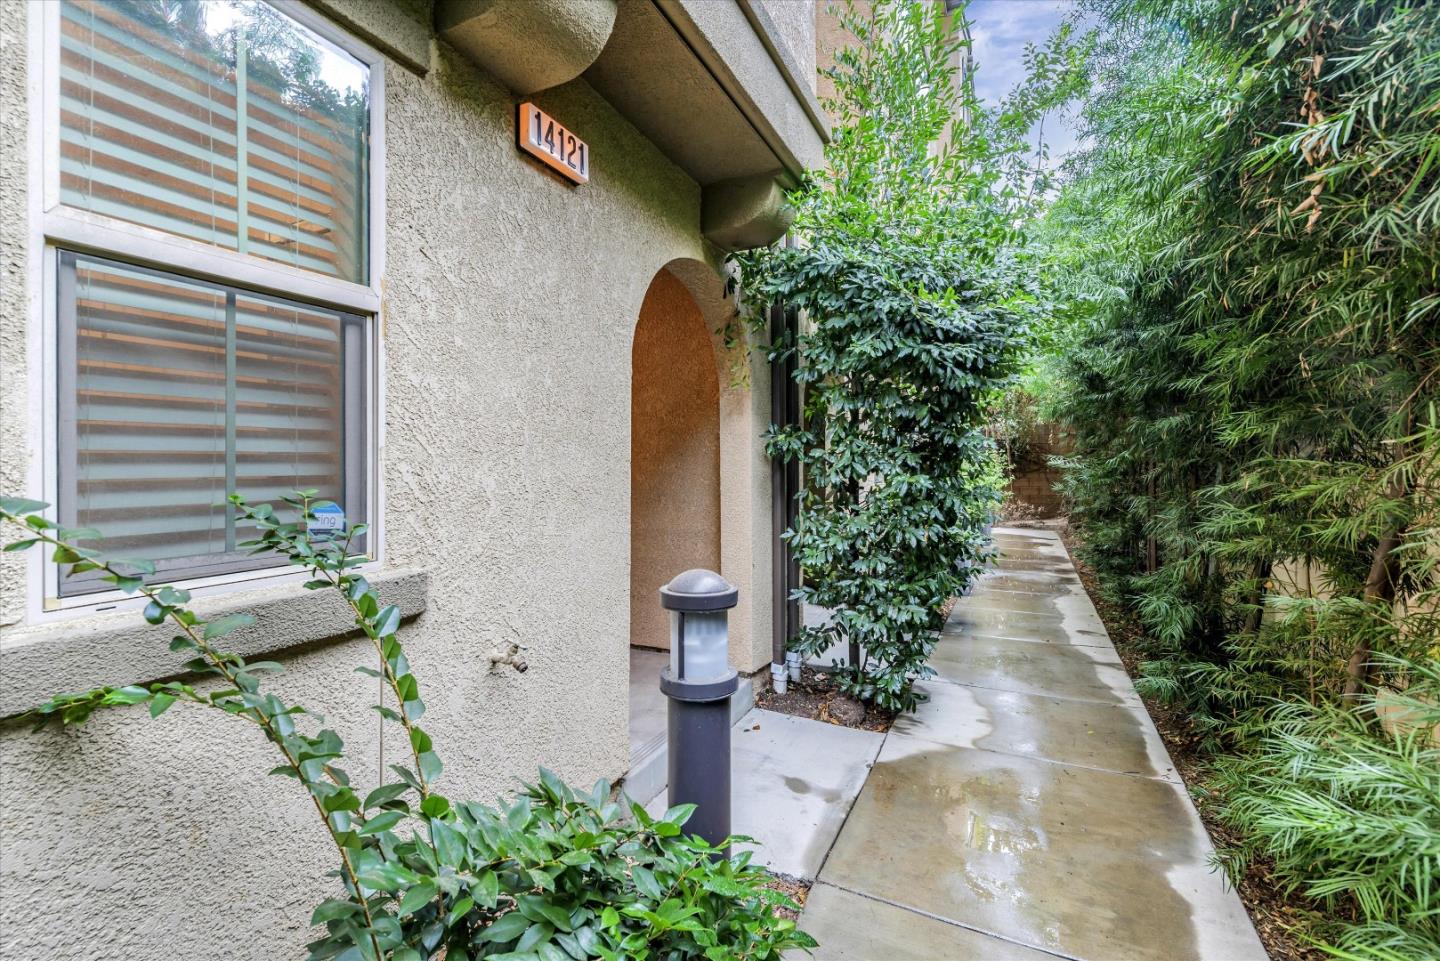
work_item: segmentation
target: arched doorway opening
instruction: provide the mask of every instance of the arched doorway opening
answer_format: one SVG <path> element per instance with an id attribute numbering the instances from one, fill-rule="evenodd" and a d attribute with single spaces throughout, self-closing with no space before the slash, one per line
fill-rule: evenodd
<path id="1" fill-rule="evenodd" d="M 632 767 L 626 786 L 641 799 L 664 786 L 662 753 L 666 732 L 666 705 L 658 687 L 658 673 L 668 660 L 669 621 L 658 600 L 658 588 L 680 571 L 698 567 L 722 571 L 721 478 L 721 407 L 716 355 L 706 317 L 689 288 L 669 269 L 661 269 L 650 284 L 640 310 L 632 343 L 630 521 L 630 739 Z"/>
<path id="2" fill-rule="evenodd" d="M 658 605 L 656 590 L 678 572 L 698 566 L 717 570 L 721 567 L 719 385 L 711 339 L 703 314 L 685 285 L 667 270 L 658 272 L 643 301 L 632 346 L 631 425 L 631 594 L 630 645 L 664 651 L 669 645 L 668 619 Z"/>

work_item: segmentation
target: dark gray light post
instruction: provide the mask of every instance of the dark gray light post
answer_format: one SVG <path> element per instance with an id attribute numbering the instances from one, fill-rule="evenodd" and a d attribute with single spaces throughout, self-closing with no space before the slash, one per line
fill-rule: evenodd
<path id="1" fill-rule="evenodd" d="M 699 806 L 685 829 L 715 845 L 729 836 L 731 822 L 730 699 L 738 686 L 738 672 L 728 664 L 728 610 L 736 605 L 739 590 L 715 572 L 697 568 L 680 574 L 660 590 L 662 606 L 671 612 L 671 664 L 661 672 L 661 690 L 668 698 L 668 805 L 693 803 Z"/>

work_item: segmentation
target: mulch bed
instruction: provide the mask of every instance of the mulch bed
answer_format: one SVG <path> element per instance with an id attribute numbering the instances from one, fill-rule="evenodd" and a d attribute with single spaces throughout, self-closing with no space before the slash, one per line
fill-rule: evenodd
<path id="1" fill-rule="evenodd" d="M 1320 908 L 1296 893 L 1287 893 L 1274 875 L 1271 864 L 1257 858 L 1249 864 L 1237 890 L 1272 961 L 1322 961 L 1330 956 L 1306 943 L 1301 934 L 1307 919 L 1320 913 Z M 1184 712 L 1148 698 L 1142 698 L 1148 710 L 1217 850 L 1238 846 L 1241 837 L 1217 819 L 1206 788 L 1206 760 L 1199 750 L 1200 737 L 1194 732 Z M 1061 533 L 1083 584 L 1106 627 L 1131 678 L 1137 678 L 1143 660 L 1144 631 L 1128 612 L 1102 598 L 1096 575 L 1078 558 L 1076 538 L 1071 531 Z"/>
<path id="2" fill-rule="evenodd" d="M 809 882 L 790 878 L 784 875 L 772 873 L 763 886 L 783 894 L 798 905 L 800 909 L 804 908 L 811 886 Z M 774 916 L 791 920 L 798 920 L 800 912 L 786 908 L 776 907 L 773 912 Z"/>
<path id="3" fill-rule="evenodd" d="M 845 714 L 855 711 L 857 703 L 836 688 L 829 673 L 808 666 L 803 668 L 801 681 L 790 681 L 786 695 L 779 695 L 767 686 L 764 691 L 756 691 L 755 705 L 763 709 L 856 729 L 879 732 L 887 732 L 897 714 L 871 706 L 864 706 L 864 712 L 858 721 L 851 721 Z"/>

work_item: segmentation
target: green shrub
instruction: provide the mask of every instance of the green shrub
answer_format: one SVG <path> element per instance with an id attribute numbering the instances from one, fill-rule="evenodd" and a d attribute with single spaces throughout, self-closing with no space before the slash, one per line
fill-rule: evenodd
<path id="1" fill-rule="evenodd" d="M 794 527 L 785 533 L 805 574 L 799 597 L 832 613 L 829 624 L 792 639 L 791 648 L 813 657 L 837 642 L 854 650 L 837 676 L 842 689 L 886 709 L 913 710 L 917 701 L 912 683 L 926 675 L 944 604 L 968 586 L 987 554 L 984 527 L 1001 500 L 991 441 L 983 432 L 990 400 L 1014 375 L 1037 308 L 1017 229 L 1035 192 L 1024 163 L 1031 123 L 1070 76 L 1070 51 L 1063 41 L 1028 56 L 1040 78 L 999 109 L 977 99 L 971 76 L 958 73 L 963 44 L 944 5 L 878 0 L 861 8 L 847 4 L 841 22 L 856 42 L 837 51 L 829 75 L 837 94 L 825 104 L 836 124 L 823 169 L 791 196 L 799 245 L 750 250 L 736 256 L 752 324 L 765 326 L 768 304 L 782 304 L 806 318 L 793 342 L 773 343 L 771 357 L 793 362 L 804 391 L 803 422 L 774 429 L 767 437 L 770 455 L 802 465 L 805 482 Z"/>
<path id="2" fill-rule="evenodd" d="M 743 852 L 727 859 L 703 840 L 682 835 L 693 806 L 675 808 L 656 821 L 637 804 L 621 806 L 604 781 L 582 795 L 543 770 L 538 783 L 495 807 L 449 799 L 434 789 L 444 766 L 420 723 L 426 708 L 398 637 L 400 611 L 381 603 L 349 550 L 365 525 L 354 525 L 343 540 L 310 537 L 305 529 L 319 503 L 306 491 L 287 500 L 297 521 L 283 522 L 268 504 L 251 506 L 237 496 L 230 498 L 244 521 L 260 530 L 256 551 L 276 551 L 312 574 L 307 589 L 337 591 L 354 613 L 354 626 L 373 642 L 380 667 L 357 669 L 383 679 L 396 706 L 373 706 L 386 722 L 403 727 L 411 751 L 408 762 L 389 766 L 397 779 L 362 792 L 344 770 L 344 744 L 333 730 L 302 731 L 314 714 L 262 690 L 262 675 L 283 670 L 277 662 L 249 662 L 216 646 L 225 636 L 254 620 L 245 614 L 204 621 L 190 609 L 187 591 L 147 583 L 155 568 L 142 561 L 109 560 L 79 543 L 100 536 L 93 530 L 59 528 L 40 514 L 47 504 L 0 498 L 0 518 L 25 530 L 5 551 L 44 545 L 70 573 L 97 571 L 119 590 L 148 597 L 145 620 L 177 628 L 170 649 L 193 655 L 185 669 L 214 683 L 198 687 L 187 679 L 56 696 L 33 712 L 39 722 L 83 723 L 96 709 L 145 704 L 154 718 L 176 705 L 213 710 L 252 725 L 277 748 L 283 762 L 270 773 L 294 779 L 308 793 L 336 851 L 343 894 L 320 902 L 310 921 L 326 933 L 310 945 L 310 961 L 468 961 L 490 957 L 521 961 L 766 959 L 815 942 L 774 911 L 796 905 L 763 885 L 766 877 Z"/>
<path id="3" fill-rule="evenodd" d="M 1064 377 L 1057 406 L 1075 442 L 1064 483 L 1087 553 L 1110 593 L 1124 597 L 1150 636 L 1141 691 L 1182 706 L 1220 765 L 1226 818 L 1247 837 L 1235 864 L 1266 854 L 1286 883 L 1329 904 L 1315 931 L 1342 957 L 1440 958 L 1435 938 L 1440 895 L 1434 891 L 1440 796 L 1433 745 L 1386 736 L 1375 725 L 1373 691 L 1407 681 L 1423 691 L 1440 647 L 1440 498 L 1440 303 L 1435 284 L 1440 255 L 1440 124 L 1440 5 L 1386 0 L 1102 0 L 1093 4 L 1105 37 L 1084 111 L 1085 146 L 1068 163 L 1068 181 L 1045 219 L 1050 287 L 1067 331 L 1057 352 Z"/>
<path id="4" fill-rule="evenodd" d="M 1213 784 L 1219 795 L 1218 815 L 1244 835 L 1243 845 L 1226 853 L 1231 871 L 1237 874 L 1254 855 L 1268 857 L 1284 882 L 1341 914 L 1354 908 L 1359 916 L 1355 924 L 1323 923 L 1317 931 L 1340 956 L 1385 961 L 1440 958 L 1440 746 L 1434 739 L 1440 728 L 1440 659 L 1386 661 L 1390 673 L 1410 679 L 1404 692 L 1365 696 L 1360 709 L 1282 702 L 1263 714 L 1263 734 L 1254 750 L 1219 759 Z M 1374 724 L 1377 707 L 1396 719 L 1389 733 Z"/>

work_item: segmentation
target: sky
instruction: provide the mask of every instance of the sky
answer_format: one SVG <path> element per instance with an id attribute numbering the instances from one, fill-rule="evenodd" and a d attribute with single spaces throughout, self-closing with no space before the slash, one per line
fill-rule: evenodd
<path id="1" fill-rule="evenodd" d="M 998 103 L 1010 90 L 1024 79 L 1023 51 L 1027 43 L 1043 44 L 1075 6 L 1073 0 L 971 0 L 968 6 L 976 68 L 975 78 L 977 94 L 988 103 Z M 1064 117 L 1053 115 L 1045 119 L 1045 134 L 1050 146 L 1050 166 L 1055 166 L 1065 153 L 1075 148 L 1077 137 L 1072 126 Z"/>

